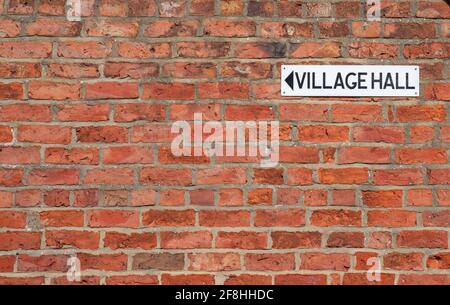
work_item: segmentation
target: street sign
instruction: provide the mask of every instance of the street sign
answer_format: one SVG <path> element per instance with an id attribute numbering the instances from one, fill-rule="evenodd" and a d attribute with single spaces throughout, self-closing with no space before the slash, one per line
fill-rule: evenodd
<path id="1" fill-rule="evenodd" d="M 410 97 L 419 96 L 420 79 L 418 66 L 380 65 L 282 65 L 281 82 L 281 92 L 282 96 L 314 96 L 331 97 L 335 96 L 342 97 L 362 97 L 377 96 L 381 97 L 398 96 Z"/>

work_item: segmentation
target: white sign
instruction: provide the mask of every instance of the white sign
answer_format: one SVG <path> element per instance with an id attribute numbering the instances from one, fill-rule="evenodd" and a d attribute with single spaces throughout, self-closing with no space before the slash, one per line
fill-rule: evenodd
<path id="1" fill-rule="evenodd" d="M 418 66 L 371 65 L 282 65 L 281 82 L 281 90 L 282 96 L 321 96 L 328 97 L 337 96 L 344 97 L 393 96 L 419 96 L 420 79 Z"/>

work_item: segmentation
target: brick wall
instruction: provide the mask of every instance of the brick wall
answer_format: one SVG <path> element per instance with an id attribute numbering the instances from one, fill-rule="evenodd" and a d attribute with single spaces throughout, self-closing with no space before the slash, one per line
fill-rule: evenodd
<path id="1" fill-rule="evenodd" d="M 75 255 L 80 261 L 83 283 L 117 283 L 336 284 L 369 283 L 366 274 L 368 258 L 380 257 L 382 284 L 449 283 L 450 255 L 449 247 L 450 201 L 448 154 L 450 141 L 449 106 L 450 6 L 444 1 L 382 1 L 382 19 L 367 23 L 365 1 L 313 1 L 175 0 L 82 0 L 82 21 L 67 21 L 64 0 L 0 0 L 0 283 L 66 283 L 67 261 Z M 421 68 L 421 94 L 419 98 L 282 98 L 280 94 L 280 65 L 284 63 L 303 64 L 418 64 Z M 170 151 L 172 121 L 192 121 L 194 112 L 200 112 L 209 120 L 280 120 L 280 164 L 274 168 L 261 168 L 255 158 L 175 157 Z"/>

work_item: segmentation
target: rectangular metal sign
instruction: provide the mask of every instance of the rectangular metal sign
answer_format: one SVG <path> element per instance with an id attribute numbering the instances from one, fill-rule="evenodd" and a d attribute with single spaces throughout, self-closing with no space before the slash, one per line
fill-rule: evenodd
<path id="1" fill-rule="evenodd" d="M 282 96 L 316 96 L 331 97 L 335 96 L 342 97 L 382 97 L 397 96 L 412 97 L 419 96 L 420 77 L 419 76 L 419 66 L 383 65 L 282 65 L 281 82 L 281 92 Z"/>

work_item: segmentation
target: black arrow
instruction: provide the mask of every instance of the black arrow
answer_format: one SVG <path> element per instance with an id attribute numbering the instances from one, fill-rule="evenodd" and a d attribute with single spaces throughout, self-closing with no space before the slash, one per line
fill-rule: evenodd
<path id="1" fill-rule="evenodd" d="M 293 87 L 294 81 L 294 72 L 292 71 L 285 80 L 285 82 L 289 85 L 292 90 L 295 88 Z"/>

